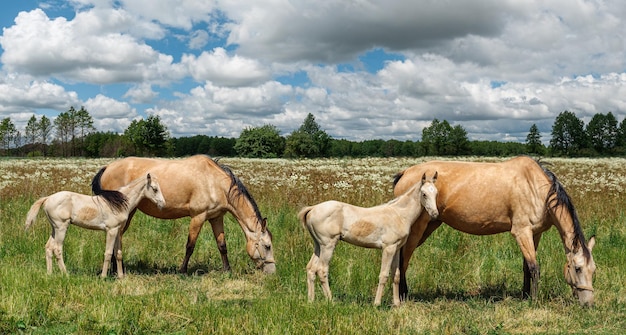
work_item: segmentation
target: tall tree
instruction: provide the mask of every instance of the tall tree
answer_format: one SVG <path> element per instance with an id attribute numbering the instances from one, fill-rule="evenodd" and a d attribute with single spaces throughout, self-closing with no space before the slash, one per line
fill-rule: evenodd
<path id="1" fill-rule="evenodd" d="M 564 111 L 557 116 L 552 128 L 552 138 L 550 141 L 550 147 L 554 153 L 569 156 L 578 154 L 581 149 L 585 148 L 586 138 L 583 127 L 585 123 L 572 112 Z"/>
<path id="2" fill-rule="evenodd" d="M 10 153 L 9 149 L 14 142 L 17 130 L 14 124 L 11 119 L 8 117 L 3 119 L 0 123 L 0 144 L 5 151 L 5 155 L 8 156 Z"/>
<path id="3" fill-rule="evenodd" d="M 331 137 L 326 132 L 322 130 L 318 123 L 316 122 L 313 114 L 309 113 L 308 114 L 303 123 L 298 130 L 293 132 L 286 138 L 285 153 L 285 157 L 315 157 L 326 156 L 329 152 L 331 145 Z"/>
<path id="4" fill-rule="evenodd" d="M 617 144 L 618 140 L 618 123 L 613 114 L 610 112 L 606 115 L 599 113 L 594 115 L 590 121 L 586 128 L 586 133 L 591 145 L 598 153 L 605 154 L 613 150 Z"/>
<path id="5" fill-rule="evenodd" d="M 63 158 L 69 156 L 70 152 L 70 142 L 73 138 L 74 125 L 73 125 L 70 112 L 61 112 L 54 120 L 54 127 L 56 130 L 56 137 L 59 142 L 61 149 Z"/>
<path id="6" fill-rule="evenodd" d="M 422 144 L 424 147 L 427 155 L 446 155 L 451 145 L 450 139 L 451 137 L 452 127 L 447 120 L 440 121 L 436 118 L 432 121 L 430 126 L 424 128 L 422 132 Z"/>
<path id="7" fill-rule="evenodd" d="M 469 140 L 467 136 L 467 131 L 460 125 L 455 125 L 450 133 L 449 137 L 449 142 L 451 146 L 451 151 L 447 154 L 460 155 L 464 155 L 470 152 L 469 144 Z"/>
<path id="8" fill-rule="evenodd" d="M 80 151 L 81 156 L 85 154 L 84 147 L 84 140 L 86 136 L 90 134 L 96 130 L 93 124 L 93 119 L 92 117 L 85 108 L 81 106 L 80 110 L 76 111 L 72 117 L 74 119 L 75 129 L 75 135 L 73 141 L 73 147 L 76 155 L 76 151 Z"/>
<path id="9" fill-rule="evenodd" d="M 48 139 L 53 129 L 53 125 L 49 118 L 48 118 L 44 115 L 43 115 L 40 120 L 38 124 L 38 130 L 39 138 L 41 139 L 42 147 L 42 152 L 45 157 L 46 154 L 46 146 L 48 142 Z"/>
<path id="10" fill-rule="evenodd" d="M 528 134 L 526 138 L 526 144 L 528 151 L 528 153 L 533 154 L 543 154 L 543 145 L 541 141 L 541 135 L 537 126 L 534 123 L 530 128 Z"/>
<path id="11" fill-rule="evenodd" d="M 130 142 L 134 149 L 136 155 L 152 155 L 161 156 L 166 154 L 168 146 L 167 146 L 169 139 L 169 133 L 166 126 L 161 121 L 160 117 L 157 115 L 151 115 L 145 120 L 133 120 L 129 126 L 124 132 L 124 136 L 128 142 Z"/>
<path id="12" fill-rule="evenodd" d="M 248 128 L 244 129 L 235 143 L 234 148 L 239 155 L 244 157 L 259 158 L 273 158 L 280 157 L 283 153 L 285 146 L 285 140 L 280 135 L 280 131 L 274 126 L 269 124 L 260 127 Z"/>
<path id="13" fill-rule="evenodd" d="M 25 138 L 26 144 L 31 144 L 31 145 L 36 143 L 38 135 L 38 128 L 39 130 L 37 119 L 35 115 L 32 115 L 30 119 L 28 121 L 26 126 L 25 127 Z"/>

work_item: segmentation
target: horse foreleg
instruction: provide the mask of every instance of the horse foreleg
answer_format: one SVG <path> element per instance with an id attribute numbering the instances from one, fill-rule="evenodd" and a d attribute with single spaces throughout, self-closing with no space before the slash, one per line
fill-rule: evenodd
<path id="1" fill-rule="evenodd" d="M 223 265 L 223 271 L 230 271 L 230 266 L 227 254 L 227 248 L 224 230 L 223 216 L 219 217 L 211 220 L 210 221 L 217 246 L 220 253 Z"/>
<path id="2" fill-rule="evenodd" d="M 205 219 L 204 215 L 196 215 L 191 217 L 188 236 L 188 240 L 186 246 L 186 252 L 183 261 L 179 270 L 180 273 L 187 273 L 189 260 L 194 251 L 196 242 L 203 225 Z"/>
<path id="3" fill-rule="evenodd" d="M 528 297 L 532 296 L 531 283 L 534 287 L 534 291 L 537 292 L 538 290 L 538 283 L 539 271 L 535 271 L 537 272 L 536 276 L 537 280 L 532 280 L 533 275 L 525 259 L 524 259 L 523 263 L 524 279 L 523 293 L 524 297 Z M 535 252 L 537 251 L 539 242 L 540 242 L 541 234 L 536 234 L 533 239 Z"/>
<path id="4" fill-rule="evenodd" d="M 120 230 L 116 236 L 113 252 L 113 257 L 116 258 L 117 270 L 117 275 L 119 279 L 123 278 L 124 276 L 123 261 L 121 245 L 121 239 L 122 231 Z"/>
<path id="5" fill-rule="evenodd" d="M 540 274 L 539 266 L 536 259 L 536 253 L 535 244 L 532 233 L 529 228 L 527 229 L 513 229 L 511 232 L 515 238 L 522 252 L 524 260 L 524 297 L 529 297 L 534 300 L 537 298 L 538 288 L 538 282 Z"/>
<path id="6" fill-rule="evenodd" d="M 411 230 L 406 243 L 400 250 L 399 264 L 400 271 L 399 286 L 400 295 L 403 300 L 408 297 L 408 287 L 406 277 L 406 271 L 408 268 L 410 259 L 416 248 L 423 244 L 426 239 L 441 225 L 441 221 L 426 221 L 431 219 L 428 215 L 423 213 L 413 225 L 412 224 Z"/>
<path id="7" fill-rule="evenodd" d="M 120 231 L 119 236 L 119 245 L 120 251 L 122 248 L 122 237 L 125 232 L 128 228 L 133 217 L 136 212 L 137 208 L 134 208 L 129 214 L 123 226 Z M 114 253 L 111 260 L 111 269 L 112 273 L 117 272 L 119 276 L 120 271 L 123 275 L 124 270 L 123 267 L 123 263 L 121 259 L 117 261 L 117 255 Z"/>
<path id="8" fill-rule="evenodd" d="M 375 306 L 379 306 L 381 304 L 382 298 L 384 291 L 394 259 L 397 249 L 397 245 L 391 245 L 383 248 L 382 252 L 381 267 L 379 275 L 379 281 L 378 286 L 375 297 L 374 304 Z M 395 295 L 394 297 L 394 305 L 395 303 Z M 394 275 L 395 277 L 395 270 Z"/>
<path id="9" fill-rule="evenodd" d="M 119 230 L 119 228 L 111 228 L 106 231 L 106 242 L 105 246 L 104 259 L 101 276 L 102 278 L 106 278 L 108 273 L 109 265 L 111 262 L 114 247 Z"/>
<path id="10" fill-rule="evenodd" d="M 394 255 L 393 260 L 391 266 L 391 274 L 393 274 L 393 303 L 395 306 L 399 306 L 401 302 L 399 292 L 400 272 L 399 268 L 400 250 L 396 250 L 396 252 Z"/>

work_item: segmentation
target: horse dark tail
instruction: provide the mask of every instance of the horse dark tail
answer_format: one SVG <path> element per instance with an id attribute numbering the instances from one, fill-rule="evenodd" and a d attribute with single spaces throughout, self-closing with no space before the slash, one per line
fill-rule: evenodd
<path id="1" fill-rule="evenodd" d="M 106 166 L 99 170 L 92 180 L 92 191 L 94 195 L 102 197 L 112 209 L 119 212 L 127 209 L 128 204 L 128 200 L 126 196 L 122 193 L 118 191 L 114 190 L 108 190 L 102 189 L 101 182 L 101 178 L 106 169 Z"/>
<path id="2" fill-rule="evenodd" d="M 579 245 L 581 246 L 586 257 L 590 257 L 590 253 L 586 244 L 584 234 L 576 210 L 570 197 L 567 193 L 564 187 L 553 172 L 548 169 L 538 161 L 544 172 L 551 182 L 550 188 L 546 200 L 546 204 L 553 213 L 560 208 L 564 208 L 570 215 L 574 229 L 574 237 L 572 243 L 573 246 Z"/>

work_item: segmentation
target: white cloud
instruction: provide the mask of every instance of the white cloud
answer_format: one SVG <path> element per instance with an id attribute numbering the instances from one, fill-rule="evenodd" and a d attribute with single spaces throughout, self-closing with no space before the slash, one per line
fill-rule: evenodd
<path id="1" fill-rule="evenodd" d="M 226 50 L 222 48 L 217 48 L 210 52 L 204 52 L 198 57 L 189 54 L 183 55 L 181 63 L 187 67 L 189 72 L 194 79 L 199 82 L 206 81 L 211 81 L 218 85 L 229 86 L 245 86 L 257 84 L 270 79 L 270 72 L 256 60 L 243 57 L 236 55 L 231 56 L 227 54 Z"/>

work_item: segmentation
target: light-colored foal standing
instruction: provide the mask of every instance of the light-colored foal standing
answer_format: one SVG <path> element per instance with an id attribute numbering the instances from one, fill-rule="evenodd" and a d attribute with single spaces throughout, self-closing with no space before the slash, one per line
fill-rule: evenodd
<path id="1" fill-rule="evenodd" d="M 374 302 L 376 306 L 380 305 L 384 289 L 390 273 L 393 273 L 393 302 L 396 306 L 400 304 L 399 291 L 399 259 L 401 247 L 405 244 L 412 225 L 424 208 L 432 218 L 436 218 L 438 214 L 436 200 L 438 191 L 434 184 L 437 178 L 436 171 L 433 178 L 427 179 L 425 173 L 420 183 L 417 183 L 405 193 L 387 203 L 373 207 L 367 208 L 360 207 L 336 201 L 327 201 L 314 206 L 305 207 L 299 212 L 298 217 L 303 225 L 310 233 L 314 242 L 315 250 L 306 268 L 308 296 L 309 301 L 313 301 L 315 294 L 314 283 L 317 275 L 320 279 L 324 295 L 332 301 L 332 294 L 328 282 L 329 264 L 338 241 L 342 240 L 357 246 L 382 249 L 382 260 L 378 286 Z"/>
<path id="2" fill-rule="evenodd" d="M 122 266 L 122 254 L 119 237 L 123 225 L 126 221 L 129 214 L 143 198 L 149 199 L 161 208 L 166 204 L 156 177 L 149 174 L 137 179 L 116 191 L 105 191 L 102 195 L 92 196 L 66 191 L 57 192 L 49 196 L 38 199 L 29 210 L 25 224 L 25 230 L 33 224 L 42 205 L 52 229 L 51 235 L 45 247 L 46 253 L 47 273 L 52 274 L 52 256 L 55 256 L 59 267 L 62 272 L 68 274 L 63 259 L 63 243 L 70 223 L 88 229 L 106 231 L 106 241 L 105 254 L 101 277 L 106 277 L 113 252 L 116 253 L 118 265 L 118 278 L 124 277 Z"/>

